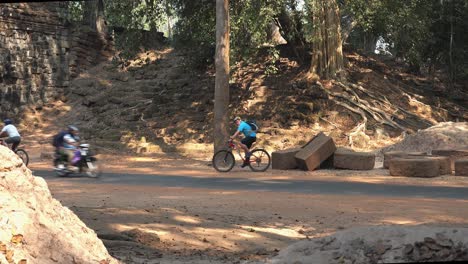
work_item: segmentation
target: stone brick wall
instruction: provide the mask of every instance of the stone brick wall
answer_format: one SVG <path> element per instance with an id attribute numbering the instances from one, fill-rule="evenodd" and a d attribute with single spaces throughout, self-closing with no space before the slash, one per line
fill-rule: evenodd
<path id="1" fill-rule="evenodd" d="M 66 9 L 63 3 L 55 2 L 47 3 L 0 4 L 0 118 L 17 116 L 24 107 L 41 105 L 62 94 L 69 85 L 69 81 L 83 71 L 111 56 L 113 48 L 112 39 L 108 36 L 103 36 L 89 29 L 69 24 L 64 17 Z"/>

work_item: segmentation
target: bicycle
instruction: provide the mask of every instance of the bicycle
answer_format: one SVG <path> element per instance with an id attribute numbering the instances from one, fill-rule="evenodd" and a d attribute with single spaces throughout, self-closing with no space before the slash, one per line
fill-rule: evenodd
<path id="1" fill-rule="evenodd" d="M 22 159 L 23 163 L 27 166 L 29 162 L 29 156 L 27 152 L 22 148 L 17 148 L 14 152 Z M 6 143 L 4 139 L 0 139 L 0 145 L 2 145 L 8 147 L 10 149 L 12 148 Z"/>
<path id="2" fill-rule="evenodd" d="M 217 171 L 222 172 L 229 172 L 234 167 L 235 163 L 235 158 L 232 150 L 237 150 L 238 154 L 244 163 L 245 159 L 241 154 L 241 150 L 232 140 L 228 140 L 228 149 L 218 150 L 213 156 L 212 162 L 213 166 Z M 269 154 L 266 150 L 262 149 L 254 149 L 251 151 L 251 155 L 249 159 L 248 164 L 251 170 L 255 172 L 262 172 L 267 170 L 271 163 L 271 158 Z"/>

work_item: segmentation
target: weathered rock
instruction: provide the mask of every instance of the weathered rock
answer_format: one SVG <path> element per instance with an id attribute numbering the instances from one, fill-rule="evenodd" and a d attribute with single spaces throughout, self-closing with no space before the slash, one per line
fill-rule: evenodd
<path id="1" fill-rule="evenodd" d="M 297 163 L 295 157 L 295 155 L 302 149 L 300 148 L 291 148 L 293 149 L 289 149 L 278 151 L 276 151 L 272 153 L 272 169 L 284 170 L 291 169 L 296 169 L 297 167 Z"/>
<path id="2" fill-rule="evenodd" d="M 451 161 L 450 158 L 446 157 L 434 156 L 429 156 L 425 158 L 434 159 L 435 159 L 439 161 L 439 171 L 440 175 L 447 175 L 452 173 L 451 165 Z"/>
<path id="3" fill-rule="evenodd" d="M 100 62 L 105 60 L 111 56 L 109 52 L 113 50 L 113 41 L 107 36 L 102 36 L 95 31 L 68 24 L 63 18 L 62 14 L 66 13 L 66 5 L 58 2 L 54 3 L 28 3 L 16 4 L 1 3 L 0 8 L 0 85 L 0 112 L 17 112 L 21 105 L 34 104 L 47 101 L 61 96 L 65 89 L 68 88 L 70 79 Z M 76 90 L 77 94 L 84 95 L 85 91 Z"/>
<path id="4" fill-rule="evenodd" d="M 334 155 L 332 155 L 320 164 L 319 169 L 333 169 L 334 167 Z"/>
<path id="5" fill-rule="evenodd" d="M 384 161 L 383 166 L 386 170 L 387 169 L 389 168 L 390 160 L 396 157 L 415 156 L 424 156 L 428 154 L 425 152 L 414 152 L 396 151 L 391 151 L 389 152 L 384 153 Z"/>
<path id="6" fill-rule="evenodd" d="M 445 156 L 450 158 L 451 162 L 451 169 L 452 171 L 455 170 L 455 161 L 459 159 L 461 159 L 468 158 L 468 149 L 433 149 L 431 153 L 433 154 L 431 155 L 441 156 Z"/>
<path id="7" fill-rule="evenodd" d="M 401 158 L 410 159 L 426 159 L 437 160 L 439 163 L 439 174 L 442 175 L 446 175 L 451 174 L 452 170 L 451 169 L 451 162 L 449 158 L 447 157 L 438 156 L 426 155 L 422 156 L 414 155 L 408 155 Z"/>
<path id="8" fill-rule="evenodd" d="M 110 256 L 103 244 L 97 237 L 93 230 L 89 229 L 74 213 L 52 197 L 43 178 L 32 176 L 31 172 L 14 153 L 0 145 L 0 263 L 39 263 L 43 264 L 54 263 L 117 263 L 119 262 Z"/>
<path id="9" fill-rule="evenodd" d="M 404 158 L 394 158 L 390 160 L 390 165 L 389 167 L 390 171 L 390 175 L 395 176 L 420 177 L 424 177 L 428 178 L 432 177 L 436 177 L 440 175 L 440 161 L 436 159 L 423 158 L 415 158 L 417 157 L 409 158 Z"/>
<path id="10" fill-rule="evenodd" d="M 280 251 L 278 255 L 273 258 L 261 263 L 276 264 L 305 263 L 323 264 L 336 263 L 357 263 L 361 264 L 382 263 L 418 263 L 430 261 L 435 261 L 443 263 L 453 261 L 468 261 L 468 228 L 454 228 L 419 226 L 373 226 L 371 227 L 361 227 L 340 231 L 328 237 L 299 241 Z"/>
<path id="11" fill-rule="evenodd" d="M 321 163 L 319 169 L 331 169 L 335 168 L 334 165 L 334 154 Z M 355 152 L 354 150 L 342 147 L 337 147 L 337 150 L 334 152 L 341 151 L 346 152 L 344 151 L 351 152 Z"/>
<path id="12" fill-rule="evenodd" d="M 299 168 L 305 170 L 309 170 L 311 171 L 319 167 L 321 163 L 331 156 L 332 156 L 336 149 L 335 145 L 332 138 L 325 135 L 322 133 L 320 133 L 315 137 L 295 155 L 296 160 Z"/>
<path id="13" fill-rule="evenodd" d="M 468 176 L 468 159 L 462 159 L 455 161 L 455 175 L 460 176 Z"/>
<path id="14" fill-rule="evenodd" d="M 335 168 L 343 169 L 360 170 L 371 170 L 374 168 L 375 160 L 375 154 L 371 153 L 361 152 L 353 152 L 345 150 L 339 149 L 334 153 L 334 164 L 333 162 Z"/>

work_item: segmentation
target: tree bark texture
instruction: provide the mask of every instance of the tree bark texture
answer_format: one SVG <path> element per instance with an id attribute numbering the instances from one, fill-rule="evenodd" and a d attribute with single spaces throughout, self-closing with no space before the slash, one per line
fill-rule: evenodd
<path id="1" fill-rule="evenodd" d="M 229 99 L 229 53 L 230 49 L 229 30 L 229 0 L 216 0 L 216 55 L 215 64 L 216 68 L 215 87 L 214 118 L 214 150 L 216 151 L 224 147 L 228 138 L 228 133 L 229 117 L 228 113 Z"/>
<path id="2" fill-rule="evenodd" d="M 310 72 L 317 75 L 321 78 L 332 79 L 341 77 L 340 73 L 343 69 L 343 58 L 340 23 L 340 15 L 339 8 L 335 0 L 311 0 L 311 5 L 313 28 L 313 38 L 312 59 Z"/>
<path id="3" fill-rule="evenodd" d="M 90 1 L 85 1 L 84 4 L 83 25 L 84 24 L 90 27 L 100 33 L 105 33 L 107 30 L 105 22 L 104 9 L 104 0 L 92 0 Z"/>
<path id="4" fill-rule="evenodd" d="M 107 32 L 107 26 L 105 22 L 104 5 L 104 0 L 98 0 L 97 6 L 96 19 L 96 28 L 97 32 L 102 34 Z"/>
<path id="5" fill-rule="evenodd" d="M 92 29 L 96 29 L 96 20 L 97 16 L 96 12 L 97 8 L 97 0 L 93 0 L 89 1 L 85 1 L 83 4 L 83 24 L 92 28 Z"/>

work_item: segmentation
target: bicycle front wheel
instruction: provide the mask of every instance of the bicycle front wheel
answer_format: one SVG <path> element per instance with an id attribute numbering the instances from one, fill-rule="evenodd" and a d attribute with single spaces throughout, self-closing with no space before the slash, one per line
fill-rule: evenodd
<path id="1" fill-rule="evenodd" d="M 213 166 L 217 171 L 222 172 L 227 172 L 231 170 L 234 166 L 235 164 L 235 160 L 234 156 L 231 151 L 224 150 L 220 150 L 214 154 L 212 161 Z"/>
<path id="2" fill-rule="evenodd" d="M 24 149 L 17 149 L 16 152 L 17 155 L 22 159 L 23 163 L 27 166 L 29 162 L 29 157 L 27 153 Z"/>
<path id="3" fill-rule="evenodd" d="M 251 155 L 250 158 L 249 166 L 251 170 L 257 172 L 261 172 L 266 171 L 269 167 L 271 163 L 271 159 L 269 154 L 266 150 L 262 149 L 256 149 L 254 150 L 253 150 Z"/>

